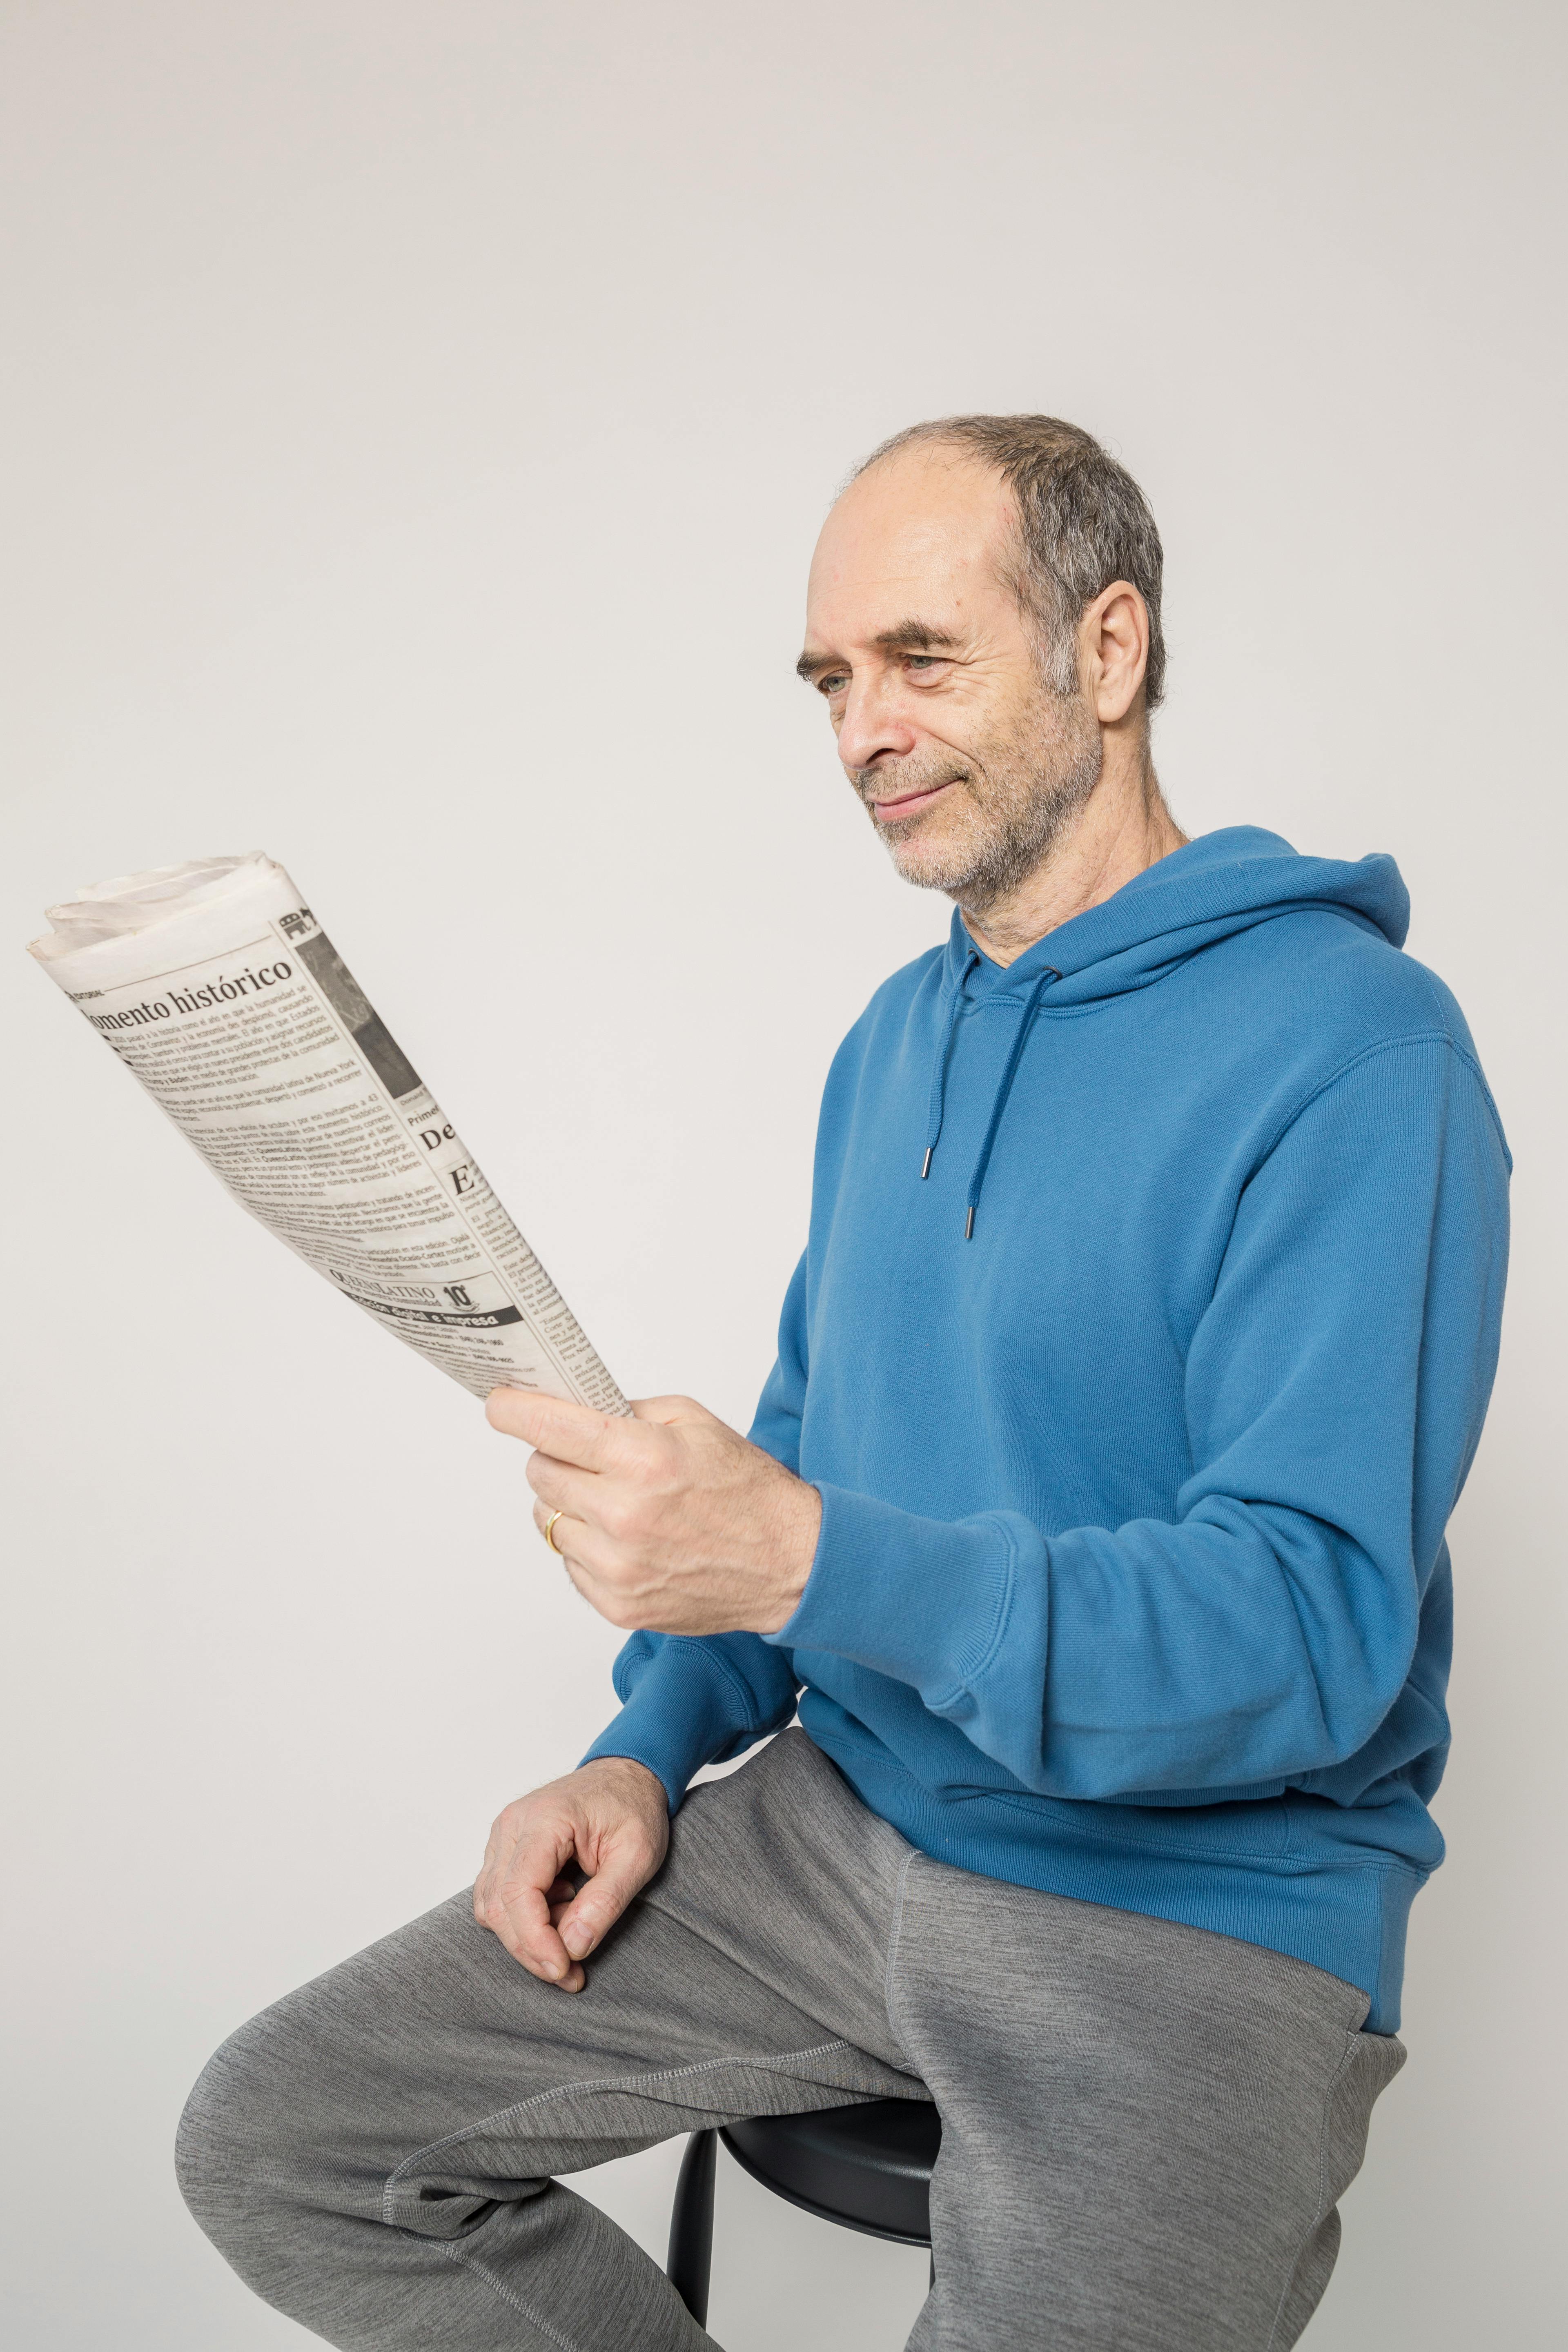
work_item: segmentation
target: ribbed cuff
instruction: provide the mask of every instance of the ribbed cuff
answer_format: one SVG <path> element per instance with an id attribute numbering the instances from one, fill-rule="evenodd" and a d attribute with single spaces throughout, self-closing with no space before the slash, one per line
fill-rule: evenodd
<path id="1" fill-rule="evenodd" d="M 1013 1545 L 1005 1522 L 997 1515 L 952 1523 L 924 1518 L 864 1495 L 821 1484 L 823 1516 L 812 1570 L 796 1612 L 768 1642 L 786 1649 L 841 1655 L 913 1686 L 931 1711 L 962 1718 L 973 1712 L 972 1686 L 990 1658 L 1005 1617 L 1013 1572 Z"/>
<path id="2" fill-rule="evenodd" d="M 603 1757 L 623 1757 L 642 1763 L 664 1782 L 672 1812 L 678 1810 L 692 1775 L 707 1763 L 729 1750 L 752 1727 L 750 1710 L 731 1676 L 700 1643 L 668 1640 L 639 1670 L 630 1697 L 582 1759 L 583 1763 Z"/>

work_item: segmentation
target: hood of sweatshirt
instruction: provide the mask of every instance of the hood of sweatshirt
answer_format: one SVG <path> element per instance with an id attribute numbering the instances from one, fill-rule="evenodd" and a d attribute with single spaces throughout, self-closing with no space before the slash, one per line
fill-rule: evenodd
<path id="1" fill-rule="evenodd" d="M 977 968 L 969 988 L 1023 996 L 1044 971 L 1052 974 L 1052 1006 L 1087 1003 L 1148 985 L 1218 940 L 1291 912 L 1312 908 L 1333 912 L 1380 935 L 1396 949 L 1404 944 L 1409 923 L 1409 897 L 1394 858 L 1379 853 L 1351 861 L 1301 856 L 1283 838 L 1262 828 L 1235 825 L 1191 841 L 1135 877 L 1107 900 L 1056 929 L 1005 969 L 980 954 L 955 910 L 946 954 L 948 975 L 955 982 L 972 957 Z"/>
<path id="2" fill-rule="evenodd" d="M 1052 1012 L 1083 1006 L 1149 986 L 1219 940 L 1285 915 L 1311 909 L 1333 913 L 1401 948 L 1409 925 L 1409 897 L 1394 859 L 1375 853 L 1352 862 L 1300 856 L 1281 837 L 1259 827 L 1227 827 L 1190 842 L 1131 879 L 1107 900 L 1053 930 L 1005 968 L 983 955 L 955 909 L 944 958 L 942 1013 L 932 1066 L 921 1177 L 929 1176 L 943 1126 L 947 1066 L 963 1001 L 1019 1002 L 1023 1014 L 998 1081 L 968 1188 L 964 1237 L 972 1238 L 988 1166 L 1036 1011 L 1047 996 Z"/>

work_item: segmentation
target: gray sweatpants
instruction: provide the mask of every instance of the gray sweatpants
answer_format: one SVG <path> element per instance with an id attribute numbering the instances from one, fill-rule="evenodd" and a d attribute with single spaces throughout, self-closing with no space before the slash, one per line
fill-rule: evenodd
<path id="1" fill-rule="evenodd" d="M 1404 2062 L 1398 2041 L 1361 2032 L 1366 1997 L 1314 1968 L 1228 1938 L 990 1881 L 926 1859 L 861 1804 L 804 1734 L 791 1730 L 732 1776 L 694 1790 L 675 1822 L 668 1864 L 595 1959 L 575 1999 L 532 1979 L 472 1919 L 466 1892 L 283 2000 L 236 2033 L 202 2074 L 180 2128 L 180 2182 L 199 2222 L 254 2290 L 336 2346 L 389 2352 L 695 2352 L 710 2344 L 647 2257 L 602 2213 L 552 2179 L 729 2118 L 820 2108 L 867 2096 L 936 2100 L 943 2129 L 931 2200 L 936 2283 L 909 2342 L 922 2352 L 1274 2352 L 1295 2342 L 1323 2291 L 1338 2248 L 1337 2200 L 1360 2166 L 1373 2100 Z"/>

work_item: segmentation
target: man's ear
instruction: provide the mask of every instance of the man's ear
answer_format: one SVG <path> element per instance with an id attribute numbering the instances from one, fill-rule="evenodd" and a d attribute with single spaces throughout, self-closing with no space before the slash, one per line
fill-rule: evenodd
<path id="1" fill-rule="evenodd" d="M 1150 631 L 1147 609 L 1140 592 L 1126 581 L 1114 581 L 1085 609 L 1079 625 L 1079 653 L 1089 697 L 1101 725 L 1114 725 L 1128 717 L 1142 688 L 1148 659 Z"/>

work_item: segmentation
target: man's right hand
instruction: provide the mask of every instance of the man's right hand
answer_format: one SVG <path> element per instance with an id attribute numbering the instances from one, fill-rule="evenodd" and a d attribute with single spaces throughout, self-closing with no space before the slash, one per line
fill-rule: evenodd
<path id="1" fill-rule="evenodd" d="M 664 1786 L 651 1769 L 631 1759 L 604 1757 L 507 1805 L 493 1824 L 474 1892 L 474 1915 L 528 1970 L 569 1993 L 582 1990 L 586 1977 L 582 1964 L 663 1863 L 669 1839 L 668 1802 Z M 574 1864 L 588 1881 L 579 1892 L 565 1873 Z"/>

